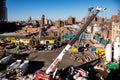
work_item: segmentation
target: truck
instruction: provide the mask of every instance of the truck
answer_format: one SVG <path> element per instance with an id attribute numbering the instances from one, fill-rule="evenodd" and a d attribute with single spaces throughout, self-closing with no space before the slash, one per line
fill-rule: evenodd
<path id="1" fill-rule="evenodd" d="M 70 41 L 66 46 L 56 58 L 53 62 L 47 69 L 48 70 L 43 70 L 41 69 L 35 72 L 34 76 L 36 80 L 50 80 L 54 78 L 51 78 L 50 73 L 53 69 L 62 59 L 65 54 L 70 48 L 79 37 L 86 29 L 87 27 L 96 16 L 100 11 L 103 11 L 107 8 L 96 7 L 98 8 L 94 11 L 93 12 L 92 14 L 87 21 L 78 32 L 73 39 L 70 40 Z M 56 67 L 55 73 L 53 75 L 57 72 L 57 68 Z"/>

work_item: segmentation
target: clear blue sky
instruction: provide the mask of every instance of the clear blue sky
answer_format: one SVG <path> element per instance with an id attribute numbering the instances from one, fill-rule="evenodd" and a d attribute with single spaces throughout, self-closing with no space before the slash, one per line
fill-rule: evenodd
<path id="1" fill-rule="evenodd" d="M 40 20 L 42 13 L 43 15 L 44 13 L 46 18 L 54 20 L 59 19 L 66 19 L 69 17 L 67 16 L 72 16 L 77 18 L 77 20 L 82 20 L 80 19 L 84 17 L 87 16 L 88 12 L 89 11 L 87 11 L 89 7 L 93 7 L 100 6 L 105 7 L 108 9 L 103 13 L 99 13 L 99 16 L 104 16 L 105 13 L 107 17 L 111 17 L 112 14 L 117 14 L 117 10 L 120 9 L 120 0 L 7 0 L 6 5 L 7 5 L 8 13 L 8 17 L 9 21 L 22 20 L 27 20 L 31 15 L 32 19 Z"/>

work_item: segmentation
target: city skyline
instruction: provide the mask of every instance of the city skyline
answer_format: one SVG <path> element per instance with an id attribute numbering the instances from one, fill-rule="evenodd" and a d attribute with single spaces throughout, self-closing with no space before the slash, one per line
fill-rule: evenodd
<path id="1" fill-rule="evenodd" d="M 28 19 L 31 15 L 32 19 L 39 20 L 41 19 L 42 14 L 44 14 L 46 18 L 54 20 L 61 19 L 63 20 L 68 18 L 70 16 L 76 17 L 79 22 L 83 17 L 84 17 L 88 15 L 88 9 L 89 7 L 93 7 L 96 8 L 96 6 L 104 7 L 108 9 L 105 12 L 99 13 L 99 16 L 111 18 L 110 17 L 113 15 L 117 14 L 118 10 L 119 8 L 120 10 L 119 2 L 120 4 L 120 1 L 118 0 L 33 0 L 35 1 L 31 0 L 7 0 L 6 3 L 8 10 L 8 19 L 9 21 L 24 20 L 28 20 Z"/>

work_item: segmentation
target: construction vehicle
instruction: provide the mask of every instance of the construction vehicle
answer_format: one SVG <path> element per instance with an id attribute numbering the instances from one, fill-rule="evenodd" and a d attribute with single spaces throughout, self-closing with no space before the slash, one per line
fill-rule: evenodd
<path id="1" fill-rule="evenodd" d="M 11 42 L 9 41 L 15 40 L 15 37 L 7 37 L 6 36 L 5 41 Z"/>
<path id="2" fill-rule="evenodd" d="M 97 48 L 95 52 L 95 54 L 100 56 L 101 58 L 105 58 L 105 48 Z"/>
<path id="3" fill-rule="evenodd" d="M 0 64 L 8 64 L 12 59 L 12 55 L 8 55 L 10 56 L 7 56 L 3 58 L 0 60 Z"/>
<path id="4" fill-rule="evenodd" d="M 16 61 L 12 63 L 12 64 L 8 66 L 6 70 L 8 76 L 9 75 L 13 74 L 17 71 L 16 70 L 20 65 L 22 61 L 23 60 L 16 60 Z"/>
<path id="5" fill-rule="evenodd" d="M 72 52 L 77 53 L 78 52 L 78 48 L 74 47 L 71 47 L 69 50 L 69 52 Z"/>
<path id="6" fill-rule="evenodd" d="M 22 42 L 24 45 L 28 45 L 30 43 L 30 39 L 21 39 L 19 40 L 21 44 Z"/>
<path id="7" fill-rule="evenodd" d="M 28 69 L 29 63 L 28 59 L 27 61 L 26 59 L 16 70 L 17 76 L 19 77 L 23 76 Z"/>
<path id="8" fill-rule="evenodd" d="M 0 61 L 0 71 L 5 69 L 7 65 L 11 63 L 12 61 L 13 63 L 13 56 L 11 55 L 7 55 L 9 56 L 3 57 Z"/>
<path id="9" fill-rule="evenodd" d="M 79 37 L 82 33 L 83 32 L 85 31 L 87 27 L 96 16 L 99 12 L 105 10 L 105 8 L 97 7 L 97 8 L 92 14 L 87 21 L 82 27 L 80 31 L 76 34 L 74 38 L 70 40 L 70 41 L 66 46 L 57 57 L 53 62 L 47 69 L 48 70 L 43 70 L 41 69 L 36 72 L 34 76 L 36 80 L 51 80 L 50 75 L 50 73 L 53 69 L 62 59 L 65 54 L 70 48 Z M 55 71 L 56 73 L 57 71 L 57 67 Z"/>
<path id="10" fill-rule="evenodd" d="M 45 48 L 49 50 L 53 50 L 53 49 L 57 48 L 56 40 L 52 39 L 48 40 L 45 40 Z"/>
<path id="11" fill-rule="evenodd" d="M 35 39 L 34 40 L 30 40 L 29 47 L 35 48 L 37 50 L 43 50 L 45 45 L 46 44 L 41 44 L 39 40 Z"/>
<path id="12" fill-rule="evenodd" d="M 55 40 L 53 39 L 49 39 L 51 40 L 45 40 L 46 44 L 55 44 Z"/>

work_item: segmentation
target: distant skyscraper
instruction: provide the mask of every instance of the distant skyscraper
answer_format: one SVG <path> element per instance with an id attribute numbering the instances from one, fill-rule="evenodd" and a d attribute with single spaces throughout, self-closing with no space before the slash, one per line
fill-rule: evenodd
<path id="1" fill-rule="evenodd" d="M 45 15 L 42 15 L 40 23 L 41 27 L 44 27 L 45 23 Z"/>
<path id="2" fill-rule="evenodd" d="M 7 20 L 7 9 L 6 4 L 6 0 L 0 0 L 0 22 L 6 22 Z"/>

